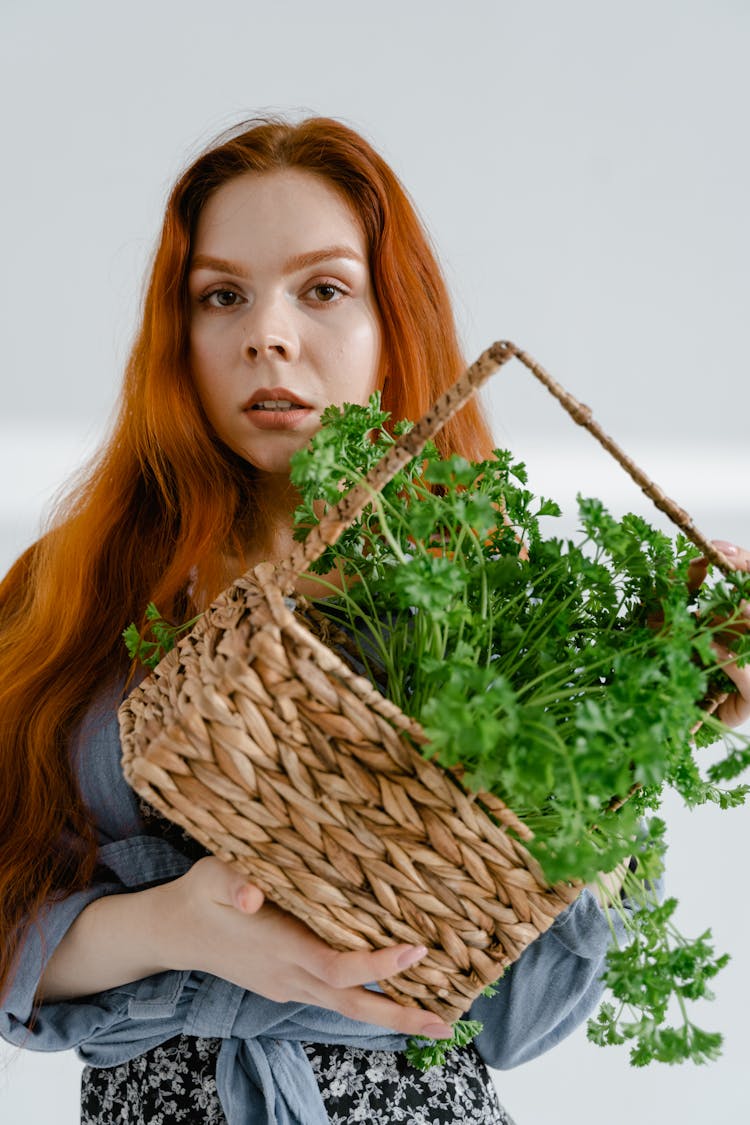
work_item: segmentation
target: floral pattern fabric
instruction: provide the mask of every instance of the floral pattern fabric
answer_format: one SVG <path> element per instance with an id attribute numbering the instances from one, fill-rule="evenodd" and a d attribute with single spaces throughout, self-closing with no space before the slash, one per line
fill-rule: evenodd
<path id="1" fill-rule="evenodd" d="M 445 1065 L 422 1073 L 411 1066 L 402 1052 L 374 1051 L 339 1045 L 304 1044 L 332 1125 L 352 1125 L 361 1121 L 373 1125 L 420 1125 L 515 1125 L 499 1102 L 492 1081 L 474 1046 L 453 1050 Z M 215 1071 L 221 1040 L 180 1035 L 124 1064 L 111 1068 L 83 1068 L 81 1091 L 81 1125 L 166 1125 L 178 1121 L 191 1125 L 227 1125 L 216 1088 Z"/>
<path id="2" fill-rule="evenodd" d="M 181 1122 L 191 1125 L 226 1125 L 226 1119 L 219 1101 L 215 1078 L 216 1060 L 222 1040 L 179 1036 L 123 1064 L 110 1068 L 83 1068 L 81 1083 L 81 1125 L 170 1125 Z"/>
<path id="3" fill-rule="evenodd" d="M 410 1065 L 402 1052 L 369 1050 L 336 1044 L 328 1045 L 304 1043 L 331 1125 L 353 1125 L 362 1121 L 374 1125 L 515 1125 L 512 1119 L 499 1103 L 492 1080 L 473 1044 L 450 1052 L 445 1065 L 422 1072 Z M 216 1087 L 216 1062 L 222 1039 L 180 1035 L 128 1062 L 111 1068 L 84 1067 L 81 1083 L 81 1125 L 227 1125 Z M 140 810 L 146 831 L 169 841 L 194 861 L 210 854 L 201 844 L 142 800 Z"/>
<path id="4" fill-rule="evenodd" d="M 351 1125 L 364 1121 L 371 1125 L 432 1125 L 515 1125 L 500 1103 L 490 1077 L 475 1048 L 471 1045 L 455 1050 L 448 1055 L 445 1065 L 423 1072 L 411 1066 L 402 1052 L 378 1051 L 335 1045 L 305 1044 L 304 1048 L 313 1068 L 331 1125 Z"/>

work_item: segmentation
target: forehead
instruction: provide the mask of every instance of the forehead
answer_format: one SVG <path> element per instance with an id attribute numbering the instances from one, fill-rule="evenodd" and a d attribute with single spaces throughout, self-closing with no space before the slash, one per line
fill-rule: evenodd
<path id="1" fill-rule="evenodd" d="M 358 218 L 342 193 L 321 176 L 299 169 L 285 169 L 271 172 L 241 174 L 224 184 L 212 194 L 202 208 L 193 238 L 193 250 L 210 253 L 267 251 L 275 245 L 284 253 L 293 245 L 297 249 L 316 249 L 319 245 L 347 243 L 364 255 L 366 250 L 364 234 Z"/>

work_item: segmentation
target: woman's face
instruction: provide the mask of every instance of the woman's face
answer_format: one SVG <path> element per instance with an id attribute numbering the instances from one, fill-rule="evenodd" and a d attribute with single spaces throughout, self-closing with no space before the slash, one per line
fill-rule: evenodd
<path id="1" fill-rule="evenodd" d="M 191 368 L 200 400 L 213 429 L 226 445 L 266 474 L 288 474 L 290 454 L 304 446 L 319 427 L 321 413 L 328 404 L 365 403 L 378 384 L 381 332 L 363 232 L 343 197 L 322 178 L 300 169 L 243 174 L 222 186 L 207 200 L 197 224 L 189 274 Z"/>

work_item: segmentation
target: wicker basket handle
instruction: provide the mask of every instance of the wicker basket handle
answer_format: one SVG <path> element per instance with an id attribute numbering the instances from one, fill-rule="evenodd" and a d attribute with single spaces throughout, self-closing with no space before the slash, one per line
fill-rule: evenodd
<path id="1" fill-rule="evenodd" d="M 707 560 L 716 565 L 726 576 L 736 568 L 697 530 L 689 514 L 668 497 L 618 445 L 605 433 L 593 418 L 590 408 L 580 402 L 553 379 L 545 369 L 527 353 L 509 341 L 499 341 L 492 344 L 440 398 L 409 432 L 402 434 L 363 481 L 350 490 L 335 507 L 328 510 L 302 543 L 297 544 L 288 560 L 276 568 L 276 580 L 284 592 L 291 592 L 297 578 L 322 554 L 326 547 L 333 544 L 372 498 L 373 493 L 381 491 L 403 466 L 420 453 L 426 444 L 492 374 L 514 356 L 523 363 L 561 404 L 577 424 L 584 426 L 617 461 L 659 509 L 667 515 L 701 551 Z"/>

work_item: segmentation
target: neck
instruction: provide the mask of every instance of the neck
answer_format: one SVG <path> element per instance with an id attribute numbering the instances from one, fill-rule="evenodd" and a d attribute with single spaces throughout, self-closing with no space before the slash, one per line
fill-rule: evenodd
<path id="1" fill-rule="evenodd" d="M 264 530 L 261 541 L 256 543 L 258 550 L 266 552 L 264 557 L 278 561 L 280 557 L 277 552 L 279 548 L 283 550 L 292 539 L 293 527 L 293 513 L 300 500 L 299 494 L 287 475 L 279 474 L 264 474 L 258 477 L 255 496 L 260 524 Z M 251 552 L 254 545 L 249 544 Z"/>
<path id="2" fill-rule="evenodd" d="M 250 569 L 262 562 L 282 563 L 289 559 L 295 546 L 293 513 L 300 500 L 299 492 L 291 483 L 288 476 L 267 474 L 259 478 L 256 499 L 263 535 L 256 534 L 251 541 L 245 545 L 244 567 L 237 559 L 227 559 L 231 575 L 230 582 L 244 570 Z M 296 584 L 297 593 L 309 598 L 329 597 L 332 592 L 330 586 L 342 589 L 342 578 L 338 571 L 334 570 L 322 577 L 322 583 L 313 575 L 301 577 Z"/>

